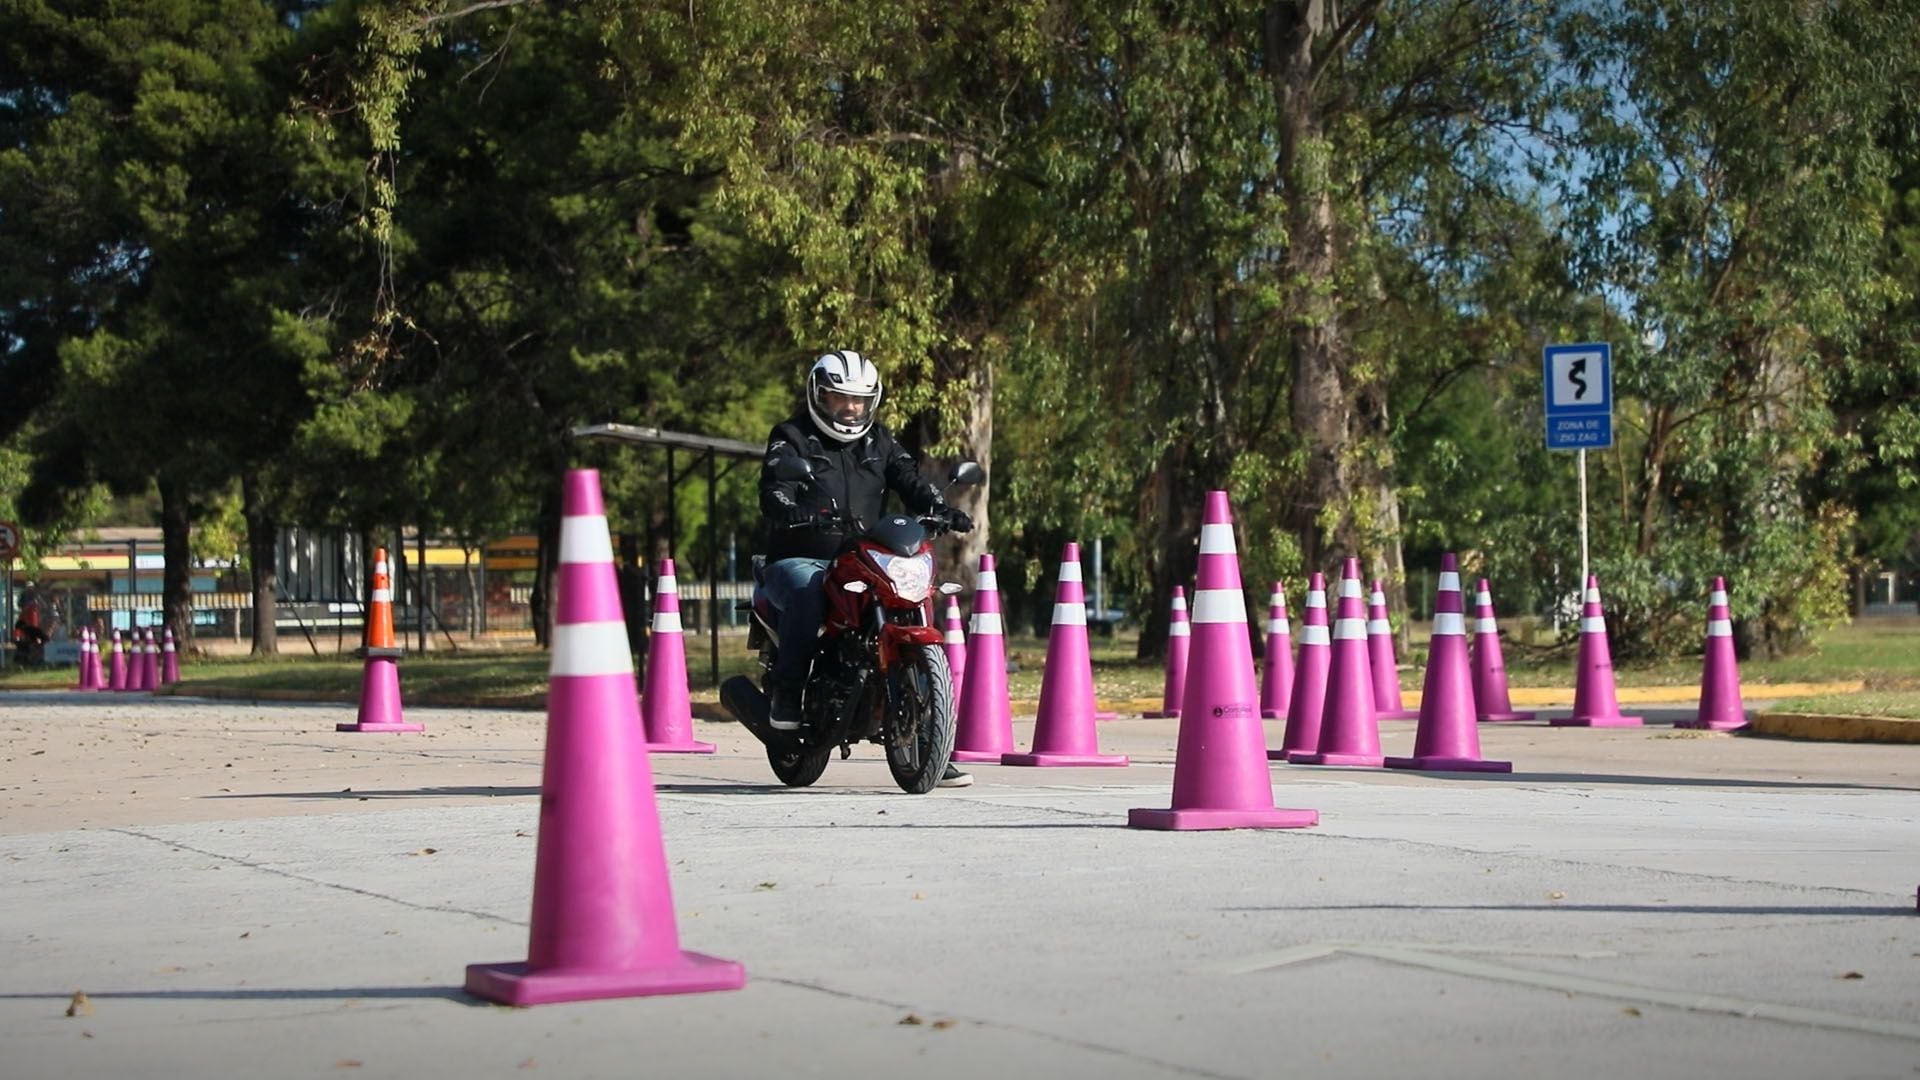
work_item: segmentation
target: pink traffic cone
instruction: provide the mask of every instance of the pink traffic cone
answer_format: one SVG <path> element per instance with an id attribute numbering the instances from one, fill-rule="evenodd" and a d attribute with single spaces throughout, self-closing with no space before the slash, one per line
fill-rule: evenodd
<path id="1" fill-rule="evenodd" d="M 111 691 L 124 691 L 128 689 L 127 682 L 128 674 L 126 653 L 120 630 L 112 630 L 111 643 L 110 673 L 108 687 Z"/>
<path id="2" fill-rule="evenodd" d="M 103 661 L 101 635 L 97 630 L 88 629 L 87 634 L 88 638 L 91 672 L 91 690 L 104 691 L 108 689 L 108 680 Z"/>
<path id="3" fill-rule="evenodd" d="M 1618 705 L 1615 680 L 1597 579 L 1591 574 L 1588 578 L 1581 622 L 1576 677 L 1575 698 L 1572 715 L 1550 719 L 1551 726 L 1610 727 L 1639 726 L 1643 723 L 1642 717 L 1622 715 Z"/>
<path id="4" fill-rule="evenodd" d="M 1267 751 L 1270 760 L 1289 761 L 1294 753 L 1311 754 L 1317 750 L 1323 716 L 1331 651 L 1323 573 L 1310 574 L 1300 645 L 1294 671 L 1294 680 L 1286 711 L 1287 721 L 1281 747 Z"/>
<path id="5" fill-rule="evenodd" d="M 1696 719 L 1678 721 L 1675 727 L 1728 731 L 1740 730 L 1749 726 L 1743 703 L 1724 578 L 1716 577 L 1713 582 L 1704 650 L 1700 701 Z"/>
<path id="6" fill-rule="evenodd" d="M 1365 609 L 1360 590 L 1358 559 L 1348 558 L 1344 564 L 1328 667 L 1326 697 L 1317 749 L 1313 753 L 1288 754 L 1289 763 L 1312 765 L 1375 767 L 1383 764 L 1367 651 Z"/>
<path id="7" fill-rule="evenodd" d="M 1260 693 L 1261 714 L 1264 719 L 1283 719 L 1287 717 L 1294 678 L 1294 670 L 1289 620 L 1282 582 L 1274 581 L 1270 597 L 1264 667 Z"/>
<path id="8" fill-rule="evenodd" d="M 1128 823 L 1131 827 L 1170 830 L 1303 827 L 1318 824 L 1317 810 L 1275 808 L 1254 676 L 1246 609 L 1226 491 L 1209 491 L 1204 509 L 1192 623 L 1192 646 L 1179 727 L 1171 807 L 1130 809 Z"/>
<path id="9" fill-rule="evenodd" d="M 1455 554 L 1445 553 L 1442 559 L 1413 757 L 1388 757 L 1388 767 L 1439 771 L 1511 772 L 1511 762 L 1482 760 L 1478 736 L 1459 575 Z"/>
<path id="10" fill-rule="evenodd" d="M 1002 765 L 1033 766 L 1126 766 L 1126 756 L 1100 754 L 1095 724 L 1096 710 L 1078 543 L 1067 542 L 1063 549 L 1035 723 L 1032 752 L 1025 753 L 1009 752 L 1001 757 Z"/>
<path id="11" fill-rule="evenodd" d="M 1477 719 L 1481 722 L 1503 722 L 1533 720 L 1537 714 L 1533 712 L 1515 711 L 1511 707 L 1506 670 L 1488 580 L 1482 577 L 1478 582 L 1476 596 L 1476 619 L 1471 661 Z"/>
<path id="12" fill-rule="evenodd" d="M 967 665 L 967 646 L 957 597 L 948 595 L 945 614 L 943 648 L 947 657 L 954 697 L 954 715 L 958 717 L 963 694 L 964 682 Z"/>
<path id="13" fill-rule="evenodd" d="M 1367 638 L 1374 699 L 1378 719 L 1406 719 L 1420 717 L 1420 710 L 1408 710 L 1404 706 L 1397 674 L 1397 658 L 1395 654 L 1393 630 L 1388 616 L 1382 582 L 1377 579 L 1371 582 L 1368 613 Z"/>
<path id="14" fill-rule="evenodd" d="M 173 633 L 170 627 L 164 630 L 164 639 L 161 649 L 161 677 L 162 685 L 171 685 L 180 681 L 179 657 Z"/>
<path id="15" fill-rule="evenodd" d="M 158 689 L 162 686 L 161 679 L 159 647 L 155 631 L 150 628 L 146 631 L 144 641 L 145 673 L 143 679 L 146 689 L 150 691 Z"/>
<path id="16" fill-rule="evenodd" d="M 1184 695 L 1191 640 L 1191 630 L 1184 588 L 1175 585 L 1172 595 L 1163 688 L 1163 702 L 1161 710 L 1143 713 L 1146 718 L 1176 718 L 1180 716 Z"/>
<path id="17" fill-rule="evenodd" d="M 960 698 L 953 760 L 963 763 L 999 762 L 1004 755 L 1014 750 L 1010 703 L 1006 680 L 1006 658 L 1003 623 L 993 554 L 982 554 L 980 560 L 969 630 L 969 654 L 964 686 Z"/>
<path id="18" fill-rule="evenodd" d="M 363 681 L 356 723 L 336 725 L 336 731 L 368 733 L 403 733 L 424 731 L 424 725 L 406 722 L 403 713 L 397 663 L 405 653 L 393 637 L 391 616 L 392 594 L 390 573 L 385 548 L 378 548 L 372 574 L 371 605 L 363 630 Z"/>
<path id="19" fill-rule="evenodd" d="M 87 631 L 83 628 L 77 636 L 79 651 L 79 661 L 77 667 L 75 690 L 83 691 L 90 689 L 90 666 L 89 662 L 90 652 L 87 637 Z"/>
<path id="20" fill-rule="evenodd" d="M 145 638 L 146 632 L 144 628 L 137 628 L 130 631 L 127 646 L 127 662 L 128 668 L 127 687 L 128 691 L 148 691 L 152 689 L 150 681 Z"/>
<path id="21" fill-rule="evenodd" d="M 684 639 L 677 594 L 677 581 L 672 558 L 662 559 L 654 596 L 654 610 L 646 664 L 645 691 L 640 703 L 649 752 L 713 754 L 716 746 L 693 739 L 693 722 L 686 666 Z"/>
<path id="22" fill-rule="evenodd" d="M 654 787 L 597 470 L 572 470 L 566 475 L 548 694 L 548 716 L 527 961 L 467 966 L 465 989 L 487 1000 L 518 1006 L 568 1001 L 738 989 L 746 982 L 741 964 L 681 950 Z"/>

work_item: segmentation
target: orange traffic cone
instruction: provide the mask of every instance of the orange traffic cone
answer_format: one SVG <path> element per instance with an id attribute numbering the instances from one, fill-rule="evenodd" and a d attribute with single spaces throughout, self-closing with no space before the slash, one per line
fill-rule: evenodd
<path id="1" fill-rule="evenodd" d="M 364 658 L 363 679 L 357 723 L 335 725 L 338 731 L 385 733 L 419 732 L 424 730 L 424 725 L 404 722 L 397 666 L 405 651 L 395 644 L 392 615 L 392 590 L 386 548 L 376 548 L 373 572 L 372 595 L 361 654 Z"/>
<path id="2" fill-rule="evenodd" d="M 597 470 L 571 470 L 566 477 L 548 698 L 548 714 L 528 958 L 525 962 L 468 965 L 466 991 L 491 1001 L 518 1006 L 569 1001 L 738 989 L 746 982 L 741 964 L 680 949 L 657 804 Z"/>

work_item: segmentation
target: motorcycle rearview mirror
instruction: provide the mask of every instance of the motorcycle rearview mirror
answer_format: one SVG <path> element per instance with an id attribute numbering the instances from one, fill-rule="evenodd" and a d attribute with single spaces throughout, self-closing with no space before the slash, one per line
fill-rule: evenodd
<path id="1" fill-rule="evenodd" d="M 942 595 L 953 596 L 962 592 L 963 588 L 960 584 L 952 582 L 943 582 L 938 586 L 938 590 Z"/>
<path id="2" fill-rule="evenodd" d="M 976 461 L 963 461 L 955 465 L 949 477 L 948 487 L 957 486 L 969 486 L 979 484 L 985 481 L 986 477 L 984 470 Z"/>
<path id="3" fill-rule="evenodd" d="M 780 457 L 775 463 L 773 469 L 774 479 L 784 482 L 811 480 L 813 471 L 809 461 L 795 454 Z"/>
<path id="4" fill-rule="evenodd" d="M 866 582 L 857 580 L 852 580 L 842 583 L 842 587 L 844 591 L 855 594 L 859 594 L 868 591 L 869 586 Z"/>

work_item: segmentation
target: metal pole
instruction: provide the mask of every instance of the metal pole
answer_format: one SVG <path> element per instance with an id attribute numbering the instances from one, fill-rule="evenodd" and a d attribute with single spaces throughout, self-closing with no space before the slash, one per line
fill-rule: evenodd
<path id="1" fill-rule="evenodd" d="M 13 559 L 10 557 L 5 560 L 5 616 L 10 635 L 14 620 Z M 0 670 L 11 664 L 12 649 L 0 649 Z"/>
<path id="2" fill-rule="evenodd" d="M 1093 544 L 1094 597 L 1094 618 L 1098 620 L 1103 619 L 1106 606 L 1104 598 L 1103 551 L 1103 538 L 1095 537 Z"/>
<path id="3" fill-rule="evenodd" d="M 1577 460 L 1579 479 L 1581 570 L 1579 589 L 1583 600 L 1589 575 L 1588 494 L 1586 464 L 1586 450 L 1580 447 L 1577 451 Z"/>
<path id="4" fill-rule="evenodd" d="M 416 544 L 417 558 L 412 574 L 413 594 L 416 605 L 417 638 L 418 642 L 417 651 L 423 655 L 427 649 L 428 628 L 427 617 L 428 600 L 426 592 L 427 580 L 425 572 L 426 558 L 425 528 L 422 524 L 418 528 Z"/>
<path id="5" fill-rule="evenodd" d="M 707 518 L 708 547 L 707 574 L 709 590 L 707 617 L 710 644 L 710 663 L 713 684 L 717 687 L 720 681 L 718 616 L 719 610 L 719 587 L 717 529 L 717 482 L 716 469 L 717 455 L 712 449 L 706 452 L 707 478 Z"/>

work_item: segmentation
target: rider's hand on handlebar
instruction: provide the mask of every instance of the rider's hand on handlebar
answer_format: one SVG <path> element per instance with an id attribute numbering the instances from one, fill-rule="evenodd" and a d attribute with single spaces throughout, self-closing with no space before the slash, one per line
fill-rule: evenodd
<path id="1" fill-rule="evenodd" d="M 955 507 L 947 506 L 942 506 L 935 509 L 933 516 L 948 530 L 955 533 L 963 533 L 970 532 L 974 526 L 973 521 L 969 515 Z"/>

